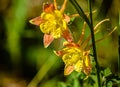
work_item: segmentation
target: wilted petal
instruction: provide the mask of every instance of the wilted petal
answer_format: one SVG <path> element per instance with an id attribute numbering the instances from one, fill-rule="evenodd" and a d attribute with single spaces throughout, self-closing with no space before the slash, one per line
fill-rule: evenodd
<path id="1" fill-rule="evenodd" d="M 54 39 L 54 37 L 48 34 L 44 34 L 44 45 L 46 49 L 51 43 Z"/>
<path id="2" fill-rule="evenodd" d="M 39 16 L 38 17 L 31 19 L 29 22 L 32 24 L 39 26 L 40 24 L 45 22 L 45 20 Z"/>

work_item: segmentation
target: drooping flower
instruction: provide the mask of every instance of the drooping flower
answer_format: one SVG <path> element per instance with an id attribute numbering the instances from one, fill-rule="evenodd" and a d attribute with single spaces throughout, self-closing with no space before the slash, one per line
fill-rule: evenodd
<path id="1" fill-rule="evenodd" d="M 37 17 L 31 20 L 30 19 L 30 23 L 40 26 L 40 30 L 44 33 L 44 46 L 47 47 L 50 45 L 53 40 L 58 38 L 63 37 L 69 42 L 72 42 L 73 40 L 73 39 L 68 29 L 67 24 L 70 20 L 70 17 L 63 13 L 65 9 L 67 0 L 64 0 L 64 2 L 62 8 L 59 10 L 58 11 L 56 0 L 54 0 L 54 3 L 52 4 L 44 4 L 43 7 L 43 11 L 40 16 Z"/>
<path id="2" fill-rule="evenodd" d="M 65 64 L 64 75 L 68 75 L 75 70 L 75 71 L 79 72 L 83 71 L 86 75 L 90 75 L 89 74 L 92 68 L 91 69 L 90 57 L 89 53 L 90 51 L 91 50 L 85 51 L 82 49 L 81 49 L 80 45 L 72 42 L 73 43 L 67 43 L 63 45 L 66 47 L 59 51 L 56 51 L 56 53 L 58 56 L 62 56 L 62 59 Z"/>
<path id="3" fill-rule="evenodd" d="M 64 44 L 65 47 L 61 50 L 57 51 L 54 51 L 57 56 L 61 56 L 64 63 L 65 63 L 64 74 L 64 75 L 68 75 L 72 73 L 74 70 L 78 72 L 82 72 L 81 71 L 85 73 L 88 76 L 90 73 L 92 69 L 92 67 L 90 59 L 90 53 L 92 45 L 90 44 L 89 43 L 90 39 L 91 41 L 91 35 L 88 36 L 87 39 L 84 40 L 84 36 L 85 30 L 84 31 L 86 24 L 86 22 L 84 22 L 84 23 L 81 35 L 79 41 L 77 43 L 73 42 L 69 42 L 65 43 Z M 96 28 L 104 22 L 107 21 L 109 21 L 109 19 L 105 19 L 103 20 L 97 24 L 94 28 L 94 34 L 96 34 L 99 30 Z M 117 27 L 115 27 L 111 32 L 107 34 L 103 37 L 100 39 L 96 40 L 96 42 L 98 42 L 104 39 L 110 35 L 114 30 L 116 30 Z"/>

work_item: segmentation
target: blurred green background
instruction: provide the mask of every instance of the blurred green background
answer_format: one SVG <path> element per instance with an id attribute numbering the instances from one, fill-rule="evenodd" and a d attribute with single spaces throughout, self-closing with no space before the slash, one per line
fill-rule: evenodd
<path id="1" fill-rule="evenodd" d="M 43 47 L 43 34 L 40 30 L 39 27 L 33 25 L 29 23 L 29 20 L 35 17 L 40 15 L 42 11 L 43 3 L 48 2 L 53 2 L 53 0 L 0 0 L 0 87 L 27 87 L 28 84 L 29 86 L 30 87 L 62 87 L 66 87 L 64 83 L 63 84 L 64 81 L 67 85 L 72 80 L 74 79 L 74 86 L 68 86 L 71 87 L 80 87 L 79 85 L 80 83 L 75 79 L 76 75 L 77 77 L 76 72 L 69 76 L 65 76 L 63 75 L 64 69 L 64 64 L 61 59 L 54 54 L 53 51 L 62 48 L 62 44 L 61 39 L 55 40 L 47 49 Z M 119 54 L 118 51 L 119 43 L 118 45 L 119 25 L 120 22 L 119 17 L 119 11 L 120 5 L 119 7 L 120 1 L 118 0 L 92 0 L 93 10 L 97 10 L 97 12 L 93 15 L 94 21 L 94 25 L 104 18 L 110 18 L 111 21 L 104 24 L 100 27 L 100 33 L 96 35 L 96 39 L 100 38 L 111 31 L 112 30 L 114 26 L 118 26 L 118 29 L 109 37 L 97 44 L 97 51 L 99 63 L 102 68 L 110 67 L 110 68 L 114 74 L 118 73 L 118 58 Z M 74 20 L 70 26 L 70 28 L 73 33 L 74 39 L 77 41 L 81 33 L 82 26 L 83 24 L 83 20 L 79 17 Z M 72 6 L 70 2 L 68 2 L 65 12 L 66 13 L 70 14 L 77 13 L 73 6 Z M 89 12 L 88 7 L 87 0 L 77 0 L 85 12 Z M 59 9 L 62 4 L 64 0 L 57 0 L 57 2 L 59 7 Z M 86 38 L 89 33 L 89 29 L 87 27 L 86 32 Z"/>

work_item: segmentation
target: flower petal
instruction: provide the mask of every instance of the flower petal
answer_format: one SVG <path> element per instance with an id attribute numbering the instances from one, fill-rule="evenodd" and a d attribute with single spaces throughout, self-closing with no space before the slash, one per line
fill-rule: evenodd
<path id="1" fill-rule="evenodd" d="M 64 42 L 63 45 L 67 47 L 74 47 L 79 48 L 80 47 L 79 44 L 77 44 L 73 42 Z"/>
<path id="2" fill-rule="evenodd" d="M 29 21 L 30 23 L 38 26 L 42 23 L 46 21 L 45 20 L 39 16 L 35 18 L 34 18 Z"/>
<path id="3" fill-rule="evenodd" d="M 51 43 L 54 39 L 54 37 L 53 36 L 48 34 L 44 34 L 44 47 L 47 48 Z"/>
<path id="4" fill-rule="evenodd" d="M 63 17 L 64 15 L 64 19 L 66 22 L 67 23 L 71 22 L 70 21 L 70 17 L 68 15 L 64 14 Z"/>
<path id="5" fill-rule="evenodd" d="M 67 29 L 63 31 L 63 37 L 69 42 L 73 42 L 73 38 L 71 34 L 68 30 L 69 29 Z"/>
<path id="6" fill-rule="evenodd" d="M 83 72 L 87 75 L 89 75 L 92 68 L 90 61 L 90 56 L 89 55 L 90 51 L 87 51 L 83 53 L 84 57 L 83 70 Z"/>
<path id="7" fill-rule="evenodd" d="M 63 56 L 64 55 L 64 51 L 62 50 L 58 51 L 54 51 L 54 53 L 58 56 Z"/>
<path id="8" fill-rule="evenodd" d="M 44 4 L 43 7 L 43 11 L 47 13 L 53 12 L 55 9 L 54 4 Z"/>
<path id="9" fill-rule="evenodd" d="M 74 69 L 74 66 L 72 65 L 67 65 L 66 67 L 65 65 L 64 71 L 64 75 L 68 75 L 72 73 Z"/>

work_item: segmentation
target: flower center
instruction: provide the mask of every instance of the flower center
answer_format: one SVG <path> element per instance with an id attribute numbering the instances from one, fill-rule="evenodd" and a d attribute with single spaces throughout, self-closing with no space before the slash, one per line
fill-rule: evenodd
<path id="1" fill-rule="evenodd" d="M 42 23 L 40 26 L 41 31 L 44 33 L 52 35 L 54 38 L 59 38 L 62 34 L 63 31 L 66 30 L 67 24 L 64 19 L 63 16 L 60 11 L 56 10 L 52 11 L 54 12 L 48 13 L 43 12 L 41 15 L 42 18 L 46 20 L 46 22 Z"/>
<path id="2" fill-rule="evenodd" d="M 80 60 L 82 60 L 83 56 L 82 51 L 80 49 L 73 47 L 71 48 L 65 48 L 64 51 L 65 53 L 62 58 L 65 63 L 65 64 L 70 65 L 74 65 Z"/>

